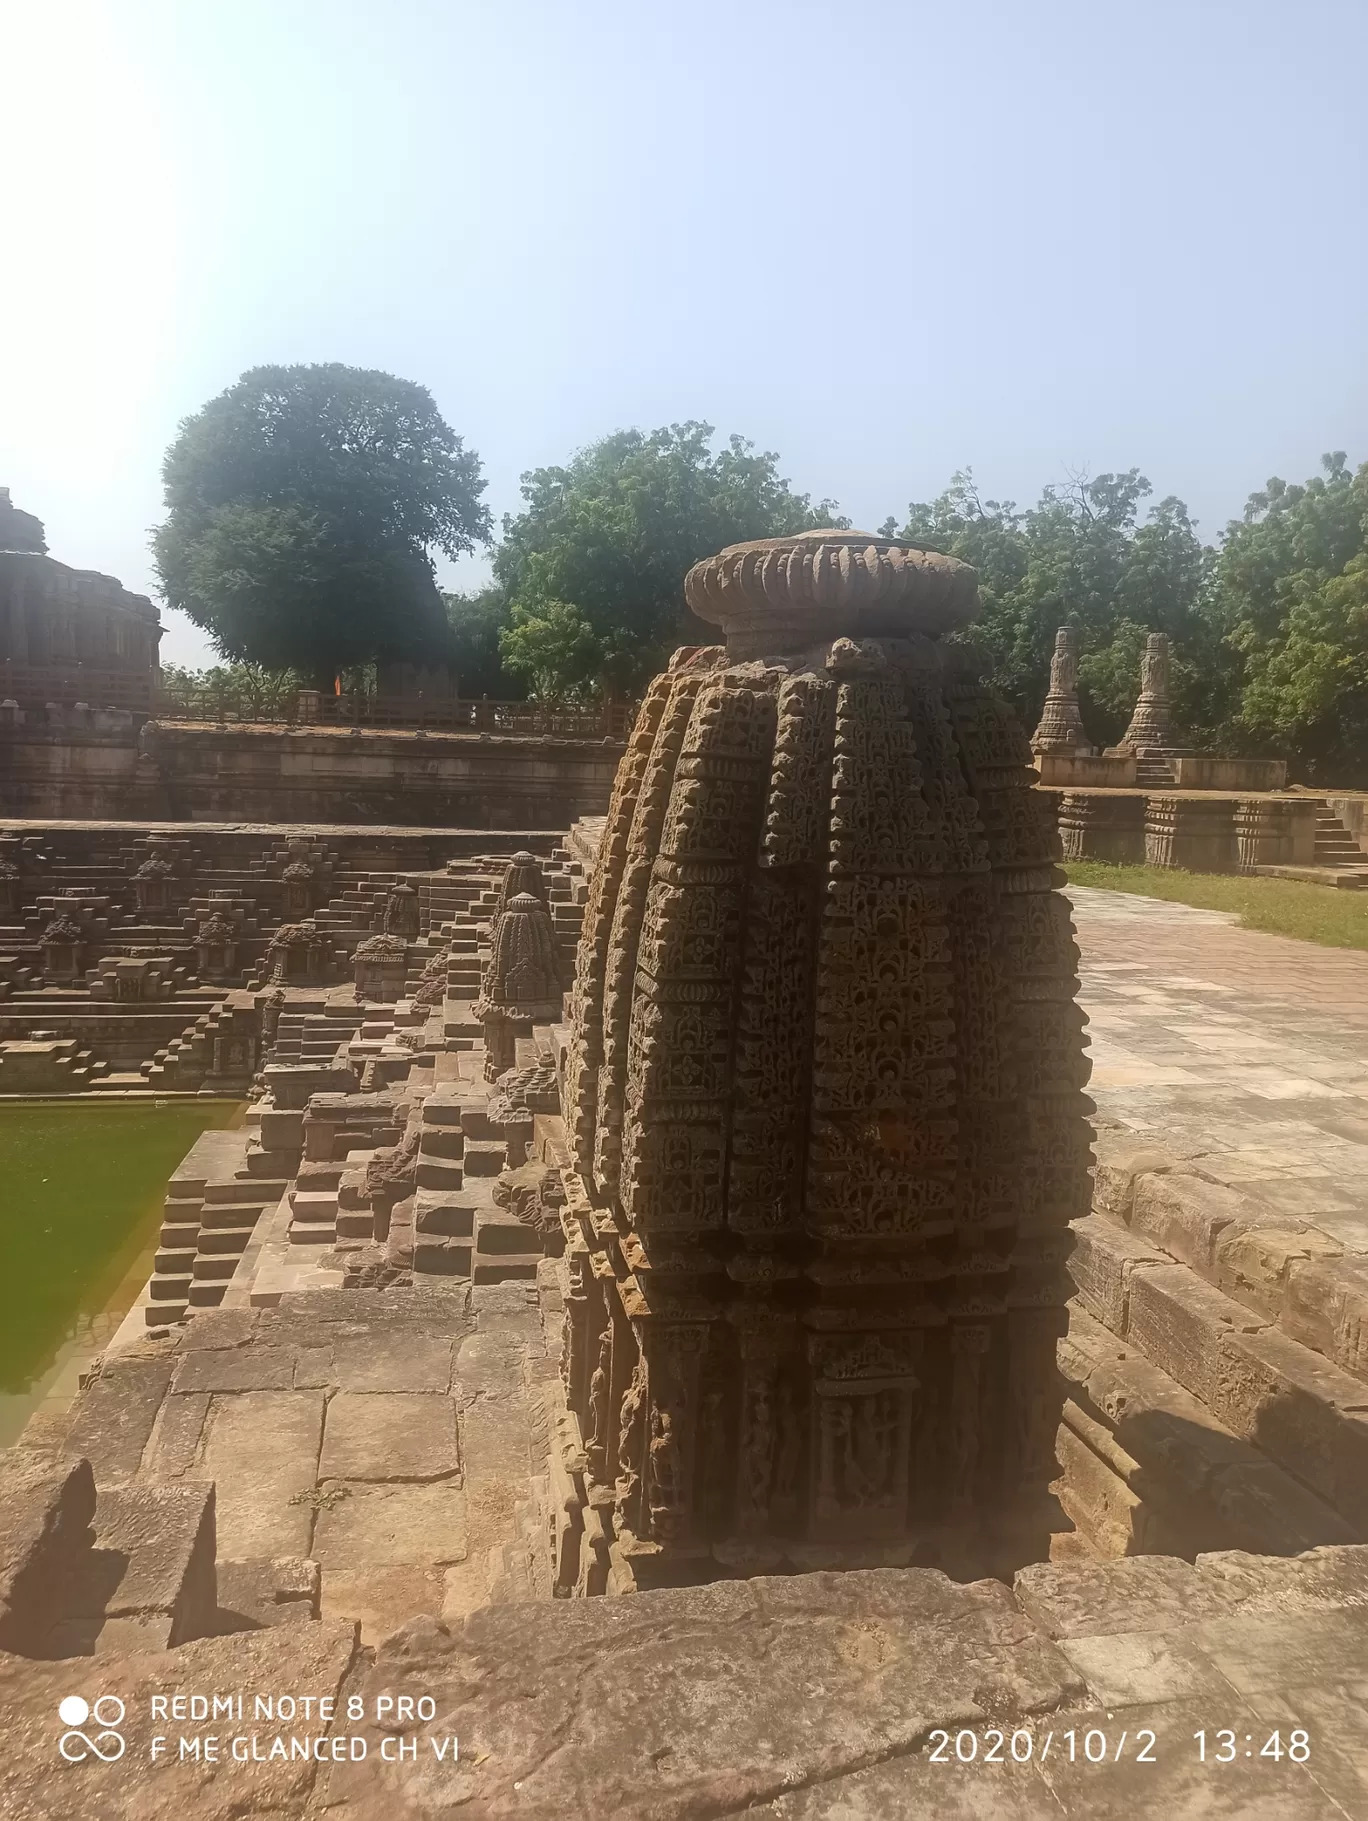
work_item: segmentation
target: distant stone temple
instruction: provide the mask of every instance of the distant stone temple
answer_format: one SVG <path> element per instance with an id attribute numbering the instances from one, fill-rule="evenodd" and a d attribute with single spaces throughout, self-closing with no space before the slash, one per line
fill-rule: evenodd
<path id="1" fill-rule="evenodd" d="M 159 613 L 150 598 L 129 592 L 114 578 L 95 571 L 72 568 L 48 556 L 42 521 L 12 505 L 8 488 L 0 488 L 0 699 L 13 699 L 23 707 L 83 701 L 92 707 L 150 709 L 158 669 Z"/>
<path id="2" fill-rule="evenodd" d="M 936 1559 L 974 1562 L 1044 1554 L 1061 1397 L 1053 1349 L 1065 1325 L 1067 1225 L 1089 1205 L 1086 1074 L 1069 912 L 1022 728 L 981 682 L 971 650 L 938 641 L 977 612 L 974 572 L 954 560 L 857 533 L 828 532 L 735 547 L 691 570 L 685 592 L 696 615 L 723 626 L 727 645 L 682 653 L 649 690 L 616 785 L 584 916 L 565 1081 L 569 1404 L 581 1432 L 588 1502 L 610 1537 L 610 1588 L 675 1583 L 727 1573 Z"/>

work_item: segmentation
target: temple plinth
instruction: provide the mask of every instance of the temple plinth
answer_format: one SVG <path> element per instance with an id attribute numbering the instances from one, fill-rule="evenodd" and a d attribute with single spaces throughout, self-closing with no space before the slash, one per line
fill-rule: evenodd
<path id="1" fill-rule="evenodd" d="M 777 1569 L 936 1560 L 975 1571 L 1040 1557 L 1059 1518 L 1047 1493 L 1062 1397 L 1053 1351 L 1066 1322 L 1068 1222 L 1088 1209 L 1089 1108 L 1070 919 L 1022 728 L 979 679 L 970 647 L 940 639 L 975 616 L 974 572 L 952 559 L 863 534 L 831 531 L 731 548 L 690 571 L 685 594 L 695 613 L 721 627 L 726 644 L 681 653 L 649 689 L 617 778 L 582 929 L 565 1066 L 567 1337 L 563 1368 L 571 1425 L 562 1456 L 579 1476 L 609 1586 L 623 1588 Z"/>

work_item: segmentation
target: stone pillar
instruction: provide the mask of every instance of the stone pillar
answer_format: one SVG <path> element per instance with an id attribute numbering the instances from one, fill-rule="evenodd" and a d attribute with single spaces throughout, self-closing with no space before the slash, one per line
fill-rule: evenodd
<path id="1" fill-rule="evenodd" d="M 1095 749 L 1088 741 L 1081 718 L 1077 687 L 1077 634 L 1070 629 L 1062 628 L 1057 631 L 1051 664 L 1049 689 L 1040 720 L 1031 741 L 1032 749 L 1038 754 L 1083 756 L 1092 754 Z"/>

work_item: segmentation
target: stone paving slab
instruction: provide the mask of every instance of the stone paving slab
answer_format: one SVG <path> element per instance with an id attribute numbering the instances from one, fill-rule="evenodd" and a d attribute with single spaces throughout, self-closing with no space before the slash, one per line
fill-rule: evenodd
<path id="1" fill-rule="evenodd" d="M 1351 1252 L 1368 1252 L 1368 952 L 1335 949 L 1239 928 L 1235 915 L 1093 888 L 1069 887 L 1081 955 L 1081 999 L 1088 1018 L 1098 1127 L 1130 1132 L 1168 1147 L 1187 1145 L 1202 1172 L 1292 1217 L 1312 1220 Z"/>
<path id="2" fill-rule="evenodd" d="M 451 1477 L 459 1471 L 456 1408 L 451 1398 L 421 1393 L 338 1393 L 329 1402 L 318 1474 L 319 1480 L 406 1481 L 433 1481 Z"/>

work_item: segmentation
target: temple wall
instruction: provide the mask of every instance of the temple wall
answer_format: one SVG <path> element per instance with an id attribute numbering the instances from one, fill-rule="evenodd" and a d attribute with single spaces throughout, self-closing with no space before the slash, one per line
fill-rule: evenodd
<path id="1" fill-rule="evenodd" d="M 1280 791 L 1286 787 L 1287 761 L 1197 756 L 1172 758 L 1169 762 L 1173 772 L 1175 787 L 1184 790 L 1253 791 Z"/>
<path id="2" fill-rule="evenodd" d="M 28 723 L 0 726 L 0 814 L 39 818 L 161 819 L 191 821 L 238 819 L 272 823 L 378 823 L 426 827 L 561 829 L 579 816 L 604 812 L 621 746 L 616 742 L 423 733 L 159 723 L 143 729 L 141 750 L 134 738 L 79 729 L 53 729 Z"/>
<path id="3" fill-rule="evenodd" d="M 1042 786 L 1060 788 L 1122 788 L 1135 786 L 1137 765 L 1135 754 L 1118 757 L 1046 754 L 1037 754 L 1036 765 Z"/>

